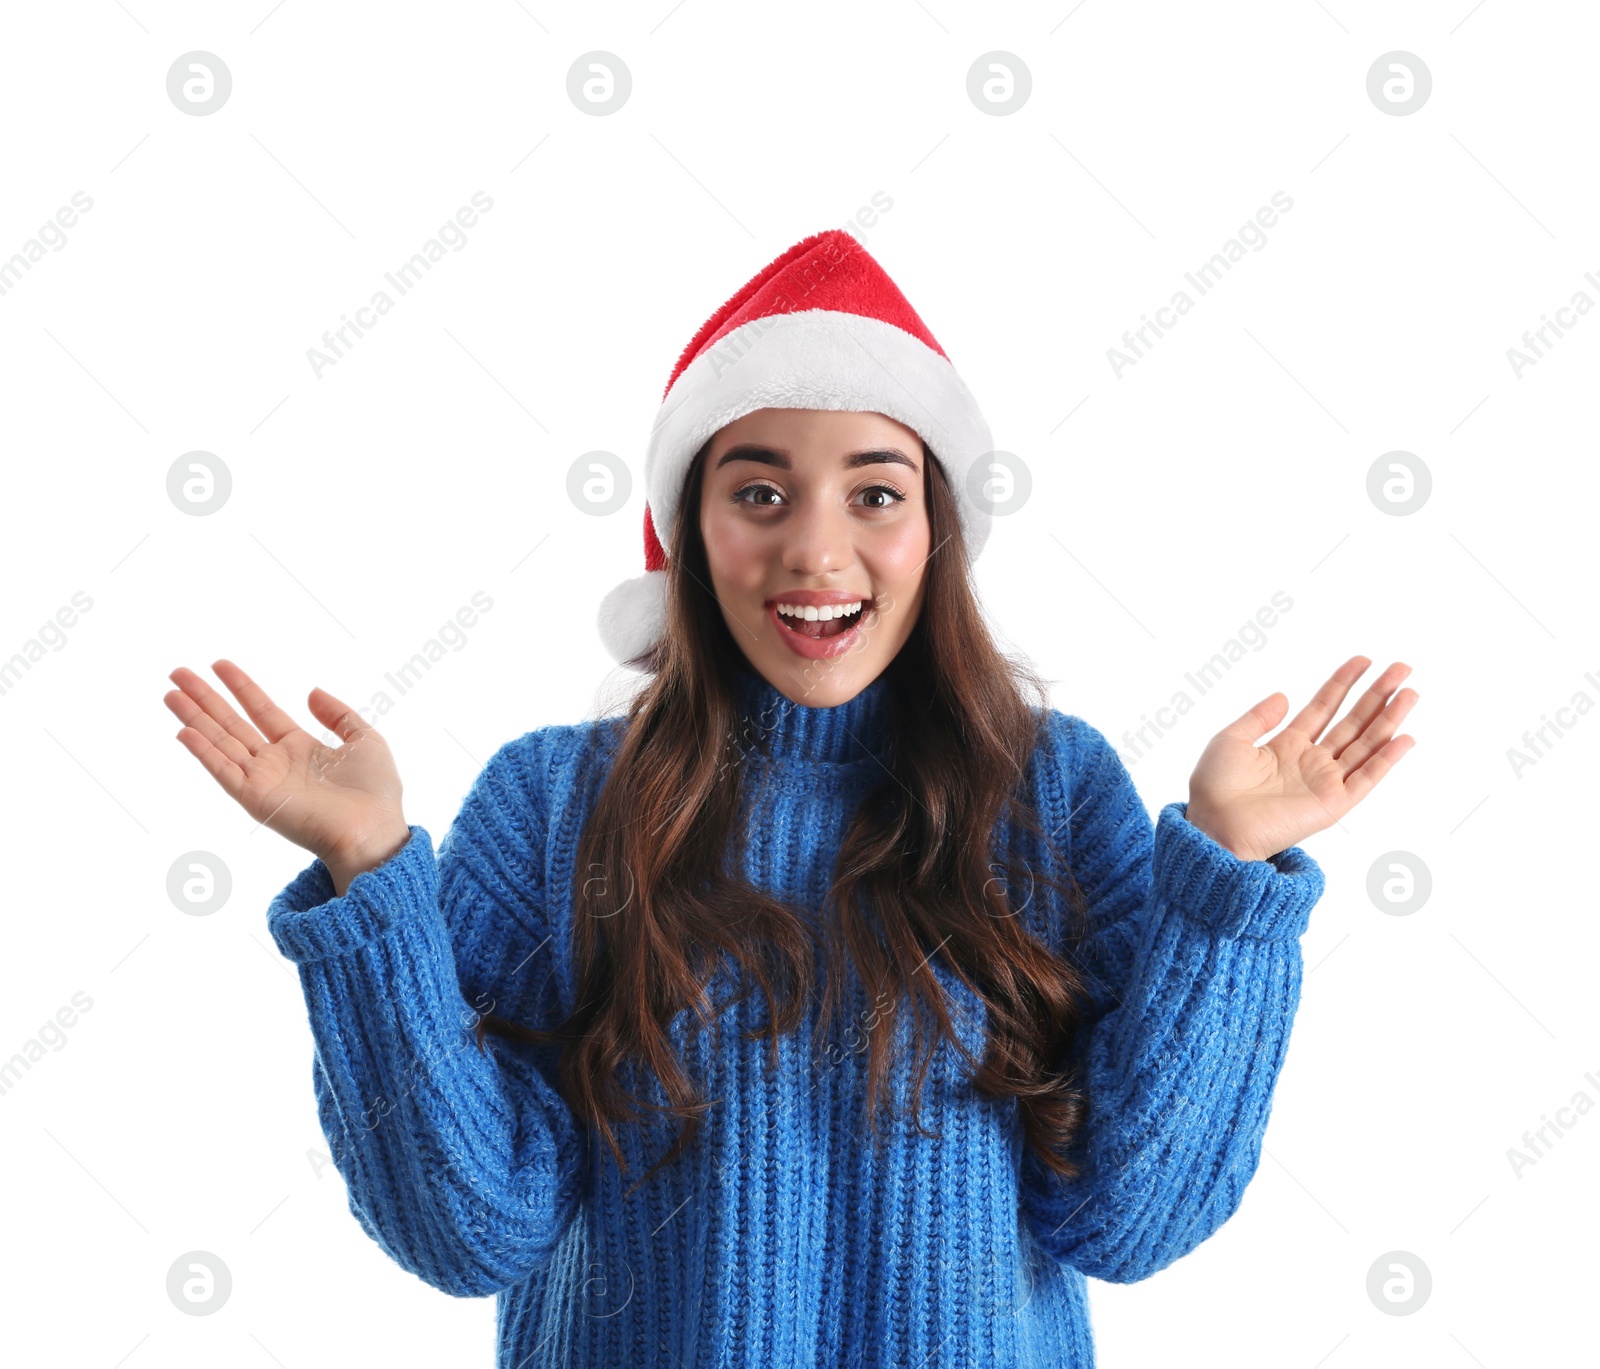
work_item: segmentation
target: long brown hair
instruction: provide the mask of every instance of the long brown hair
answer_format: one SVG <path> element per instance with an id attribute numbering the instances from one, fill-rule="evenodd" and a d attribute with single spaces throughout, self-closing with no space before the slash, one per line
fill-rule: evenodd
<path id="1" fill-rule="evenodd" d="M 931 535 L 920 618 L 887 670 L 890 741 L 883 778 L 861 803 L 838 854 L 822 925 L 827 974 L 817 1031 L 824 1031 L 837 1007 L 846 952 L 871 1002 L 888 1006 L 871 1021 L 868 1101 L 874 1136 L 900 1005 L 910 1001 L 917 1061 L 912 1120 L 920 1133 L 922 1083 L 939 1043 L 948 1038 L 971 1068 L 974 1091 L 997 1101 L 1015 1097 L 1026 1141 L 1052 1171 L 1070 1180 L 1080 1171 L 1063 1153 L 1084 1122 L 1085 1101 L 1074 1079 L 1051 1070 L 1072 1041 L 1085 986 L 1078 972 L 1024 930 L 1007 891 L 1046 884 L 1064 892 L 1071 938 L 1081 937 L 1085 905 L 1069 871 L 1064 884 L 1003 857 L 1004 879 L 994 876 L 992 837 L 1001 816 L 1056 849 L 1018 788 L 1044 723 L 1045 691 L 1037 675 L 996 649 L 974 595 L 953 492 L 924 443 L 924 485 Z M 708 440 L 691 464 L 668 551 L 667 630 L 641 666 L 654 677 L 632 700 L 616 754 L 579 841 L 575 869 L 591 873 L 574 890 L 572 954 L 577 978 L 576 1009 L 553 1029 L 534 1029 L 489 1012 L 478 1017 L 477 1032 L 546 1045 L 560 1042 L 557 1086 L 578 1117 L 601 1133 L 621 1167 L 627 1168 L 612 1123 L 638 1119 L 646 1109 L 684 1122 L 675 1144 L 638 1182 L 677 1156 L 710 1107 L 690 1084 L 667 1031 L 677 1013 L 691 1008 L 702 1028 L 715 1022 L 706 987 L 720 965 L 736 961 L 749 993 L 759 984 L 768 1006 L 769 1055 L 775 1065 L 778 1037 L 796 1028 L 813 989 L 815 933 L 793 908 L 729 875 L 724 855 L 743 830 L 738 770 L 728 757 L 752 731 L 738 713 L 735 672 L 742 658 L 715 599 L 698 521 Z M 943 992 L 929 966 L 934 953 L 987 1006 L 987 1050 L 980 1063 L 952 1030 Z M 625 1061 L 644 1062 L 669 1101 L 660 1105 L 623 1090 L 615 1076 Z"/>

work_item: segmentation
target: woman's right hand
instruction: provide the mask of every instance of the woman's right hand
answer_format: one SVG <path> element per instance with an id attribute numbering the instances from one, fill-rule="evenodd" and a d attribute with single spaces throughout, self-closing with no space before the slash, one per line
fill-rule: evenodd
<path id="1" fill-rule="evenodd" d="M 350 707 L 318 687 L 311 691 L 307 704 L 315 718 L 344 741 L 338 748 L 328 747 L 298 726 L 244 671 L 227 659 L 218 659 L 212 667 L 255 724 L 242 720 L 223 696 L 195 672 L 180 666 L 168 676 L 178 687 L 163 696 L 168 708 L 186 725 L 175 735 L 251 817 L 321 858 L 333 874 L 336 892 L 342 895 L 355 875 L 382 863 L 404 846 L 410 835 L 401 807 L 401 781 L 386 741 Z"/>

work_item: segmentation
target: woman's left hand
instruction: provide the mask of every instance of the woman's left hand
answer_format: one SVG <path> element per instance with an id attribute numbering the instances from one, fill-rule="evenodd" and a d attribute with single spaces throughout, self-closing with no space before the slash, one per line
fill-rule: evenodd
<path id="1" fill-rule="evenodd" d="M 1410 735 L 1392 735 L 1420 696 L 1413 689 L 1394 691 L 1412 668 L 1396 661 L 1370 687 L 1337 725 L 1321 735 L 1352 685 L 1373 662 L 1357 655 L 1340 667 L 1293 720 L 1265 744 L 1257 747 L 1256 740 L 1283 720 L 1289 701 L 1281 691 L 1270 695 L 1210 740 L 1191 776 L 1187 820 L 1244 860 L 1263 860 L 1336 823 L 1367 794 L 1416 743 Z"/>

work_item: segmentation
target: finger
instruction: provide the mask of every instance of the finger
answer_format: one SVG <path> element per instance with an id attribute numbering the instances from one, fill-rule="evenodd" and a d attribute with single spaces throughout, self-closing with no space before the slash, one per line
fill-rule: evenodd
<path id="1" fill-rule="evenodd" d="M 1402 735 L 1391 740 L 1360 767 L 1347 776 L 1344 782 L 1345 791 L 1352 804 L 1360 802 L 1410 749 L 1415 745 L 1415 739 L 1408 735 Z"/>
<path id="2" fill-rule="evenodd" d="M 308 697 L 308 704 L 314 716 L 344 741 L 348 742 L 373 729 L 368 726 L 356 710 L 320 687 L 315 687 Z"/>
<path id="3" fill-rule="evenodd" d="M 1347 715 L 1319 741 L 1336 757 L 1339 757 L 1354 739 L 1362 734 L 1372 720 L 1389 703 L 1389 697 L 1397 687 L 1411 672 L 1411 668 L 1403 662 L 1393 662 L 1360 698 Z"/>
<path id="4" fill-rule="evenodd" d="M 1254 744 L 1267 732 L 1277 725 L 1287 708 L 1287 697 L 1280 691 L 1266 697 L 1223 729 L 1222 733 Z"/>
<path id="5" fill-rule="evenodd" d="M 1420 696 L 1416 691 L 1407 689 L 1399 692 L 1375 719 L 1367 724 L 1360 736 L 1342 748 L 1336 759 L 1346 777 L 1362 765 L 1392 737 Z"/>
<path id="6" fill-rule="evenodd" d="M 251 753 L 198 705 L 188 693 L 174 689 L 163 696 L 163 700 L 174 714 L 189 728 L 199 733 L 202 739 L 215 748 L 230 762 L 241 767 L 249 764 L 252 759 Z"/>
<path id="7" fill-rule="evenodd" d="M 1305 707 L 1286 725 L 1285 732 L 1298 732 L 1314 743 L 1353 684 L 1371 664 L 1371 659 L 1359 655 L 1349 659 L 1319 688 Z"/>
<path id="8" fill-rule="evenodd" d="M 253 727 L 236 713 L 227 700 L 202 677 L 187 668 L 180 667 L 168 676 L 213 719 L 218 723 L 252 756 L 268 744 Z"/>
<path id="9" fill-rule="evenodd" d="M 237 799 L 242 791 L 246 780 L 245 772 L 194 726 L 184 726 L 175 736 L 201 763 L 230 797 Z"/>
<path id="10" fill-rule="evenodd" d="M 244 707 L 248 715 L 269 742 L 275 743 L 299 728 L 286 712 L 274 704 L 261 688 L 247 673 L 227 659 L 220 659 L 213 666 L 219 676 Z"/>

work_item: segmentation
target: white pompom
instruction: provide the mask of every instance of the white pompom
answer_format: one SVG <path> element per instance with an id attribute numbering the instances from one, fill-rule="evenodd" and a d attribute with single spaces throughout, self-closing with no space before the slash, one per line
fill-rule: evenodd
<path id="1" fill-rule="evenodd" d="M 597 616 L 597 623 L 602 643 L 617 663 L 623 664 L 644 654 L 657 642 L 665 630 L 666 570 L 655 570 L 622 582 L 612 588 L 602 599 Z"/>

